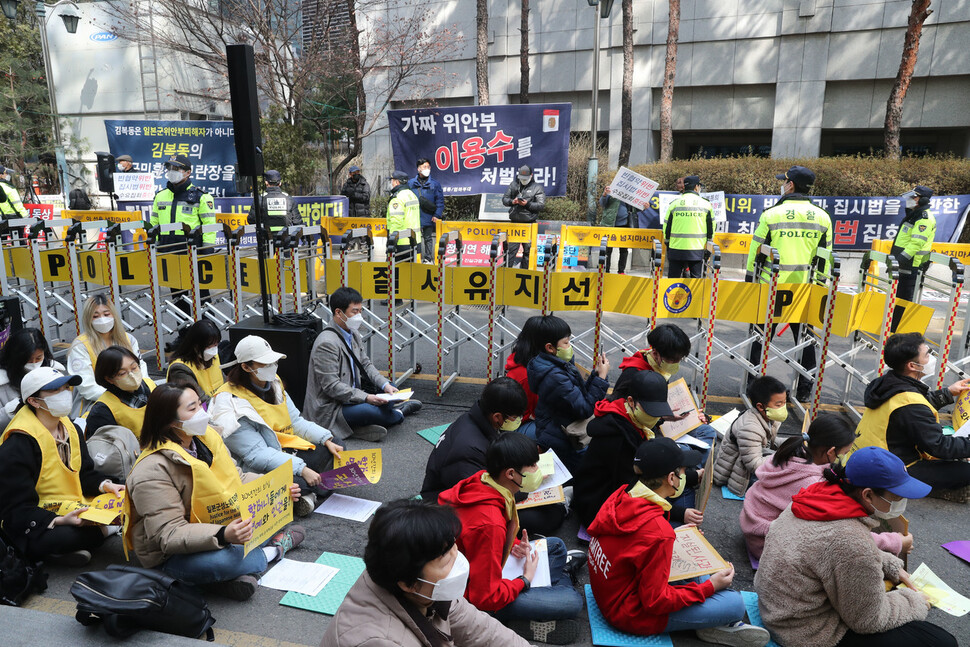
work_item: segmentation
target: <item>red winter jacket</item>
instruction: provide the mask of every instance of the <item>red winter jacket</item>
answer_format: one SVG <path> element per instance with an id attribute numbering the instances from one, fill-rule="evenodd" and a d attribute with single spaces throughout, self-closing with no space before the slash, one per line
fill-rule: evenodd
<path id="1" fill-rule="evenodd" d="M 642 635 L 654 635 L 664 631 L 670 613 L 703 601 L 715 593 L 711 581 L 674 585 L 668 584 L 675 533 L 666 518 L 666 513 L 657 505 L 643 498 L 631 497 L 623 486 L 607 499 L 587 531 L 592 537 L 589 548 L 589 562 L 590 584 L 598 606 L 608 621 L 619 630 Z"/>
<path id="2" fill-rule="evenodd" d="M 521 579 L 507 580 L 502 578 L 502 570 L 506 559 L 505 546 L 509 522 L 505 512 L 505 500 L 497 490 L 481 481 L 483 470 L 463 480 L 439 495 L 439 504 L 453 507 L 461 522 L 462 529 L 456 543 L 469 562 L 470 570 L 465 596 L 474 606 L 483 611 L 497 611 L 511 603 L 524 590 L 525 584 Z"/>
<path id="3" fill-rule="evenodd" d="M 635 375 L 641 371 L 654 371 L 647 359 L 650 349 L 646 348 L 635 352 L 630 356 L 622 359 L 619 366 L 621 373 L 614 386 L 613 392 L 616 393 L 625 388 L 627 384 Z"/>
<path id="4" fill-rule="evenodd" d="M 517 363 L 514 358 L 514 354 L 510 354 L 507 359 L 505 367 L 506 376 L 513 379 L 521 385 L 526 394 L 528 404 L 527 409 L 523 417 L 523 421 L 529 421 L 534 419 L 534 412 L 539 397 L 531 391 L 528 383 L 527 368 Z"/>

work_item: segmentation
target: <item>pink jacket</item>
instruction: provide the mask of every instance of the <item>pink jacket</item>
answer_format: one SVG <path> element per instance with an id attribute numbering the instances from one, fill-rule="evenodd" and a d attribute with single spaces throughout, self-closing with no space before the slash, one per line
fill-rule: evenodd
<path id="1" fill-rule="evenodd" d="M 770 524 L 791 504 L 792 496 L 802 489 L 821 480 L 825 465 L 817 465 L 796 457 L 790 460 L 786 466 L 779 468 L 769 459 L 756 469 L 755 473 L 758 480 L 747 489 L 740 518 L 740 525 L 744 535 L 748 550 L 756 559 L 760 559 L 764 546 L 764 540 Z M 897 533 L 872 533 L 878 549 L 897 555 L 902 551 L 902 536 Z"/>

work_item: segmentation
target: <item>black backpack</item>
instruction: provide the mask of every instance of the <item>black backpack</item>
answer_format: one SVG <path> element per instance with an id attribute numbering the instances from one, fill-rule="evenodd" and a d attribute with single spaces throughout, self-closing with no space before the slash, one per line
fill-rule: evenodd
<path id="1" fill-rule="evenodd" d="M 80 574 L 71 587 L 70 592 L 77 601 L 76 619 L 83 625 L 88 626 L 101 622 L 110 636 L 125 638 L 142 629 L 146 629 L 194 638 L 206 637 L 209 641 L 215 640 L 212 626 L 215 622 L 205 600 L 196 588 L 156 570 L 120 565 L 111 565 L 105 570 Z"/>
<path id="2" fill-rule="evenodd" d="M 13 546 L 5 532 L 0 529 L 0 604 L 11 606 L 19 606 L 31 593 L 41 593 L 47 589 L 47 574 L 43 569 L 42 563 L 28 560 Z"/>
<path id="3" fill-rule="evenodd" d="M 79 188 L 75 188 L 70 191 L 69 196 L 69 209 L 74 210 L 90 210 L 92 206 L 90 199 L 85 191 Z"/>

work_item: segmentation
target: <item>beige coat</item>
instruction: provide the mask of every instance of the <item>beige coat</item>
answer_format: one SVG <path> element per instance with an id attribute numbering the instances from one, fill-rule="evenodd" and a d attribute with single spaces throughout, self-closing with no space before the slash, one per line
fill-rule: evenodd
<path id="1" fill-rule="evenodd" d="M 766 421 L 756 409 L 747 409 L 732 425 L 729 431 L 722 440 L 715 460 L 713 481 L 716 486 L 726 485 L 736 495 L 743 497 L 749 485 L 750 478 L 755 472 L 773 453 L 774 441 L 781 423 Z"/>
<path id="2" fill-rule="evenodd" d="M 431 647 L 431 643 L 424 636 L 396 597 L 373 581 L 366 570 L 350 590 L 329 625 L 322 639 L 321 647 L 387 647 L 393 645 L 404 647 Z M 531 647 L 527 641 L 487 614 L 478 610 L 464 598 L 458 598 L 449 609 L 447 620 L 435 614 L 431 623 L 444 634 L 450 634 L 456 647 Z"/>
<path id="3" fill-rule="evenodd" d="M 885 592 L 884 579 L 898 583 L 902 560 L 877 548 L 869 531 L 876 524 L 867 518 L 846 519 L 831 521 L 810 521 L 796 518 L 789 507 L 770 525 L 754 584 L 759 597 L 759 609 L 765 624 L 776 641 L 786 647 L 831 647 L 837 644 L 849 629 L 861 634 L 879 633 L 926 618 L 928 610 L 921 594 L 908 588 Z"/>
<path id="4" fill-rule="evenodd" d="M 171 450 L 161 450 L 148 456 L 133 468 L 126 482 L 131 504 L 132 543 L 136 554 L 143 567 L 150 568 L 157 566 L 176 554 L 192 554 L 221 548 L 216 537 L 221 525 L 190 522 L 192 487 L 192 470 L 181 456 Z M 260 475 L 240 472 L 243 483 L 256 479 Z"/>

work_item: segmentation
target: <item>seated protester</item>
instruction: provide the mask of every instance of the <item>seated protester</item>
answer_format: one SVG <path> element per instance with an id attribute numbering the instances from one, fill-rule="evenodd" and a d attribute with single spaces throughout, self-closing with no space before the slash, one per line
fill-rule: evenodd
<path id="1" fill-rule="evenodd" d="M 682 329 L 673 324 L 660 324 L 648 333 L 647 340 L 649 346 L 636 352 L 632 355 L 623 359 L 620 364 L 621 373 L 615 385 L 614 390 L 623 386 L 626 380 L 641 371 L 654 371 L 660 373 L 668 382 L 679 370 L 679 363 L 690 353 L 691 347 L 690 338 Z"/>
<path id="2" fill-rule="evenodd" d="M 551 315 L 544 316 L 537 326 L 536 343 L 541 350 L 529 363 L 527 371 L 530 388 L 537 395 L 536 418 L 536 440 L 541 447 L 554 449 L 563 463 L 571 472 L 578 468 L 580 458 L 576 448 L 565 434 L 563 428 L 575 422 L 589 418 L 593 415 L 595 403 L 604 398 L 609 387 L 607 379 L 610 364 L 603 354 L 597 359 L 594 371 L 584 381 L 573 362 L 573 349 L 570 343 L 571 331 L 569 325 L 562 319 Z"/>
<path id="3" fill-rule="evenodd" d="M 719 486 L 726 485 L 735 495 L 743 497 L 749 486 L 755 480 L 755 471 L 769 459 L 775 448 L 775 440 L 781 425 L 787 418 L 788 388 L 781 382 L 772 376 L 762 376 L 748 383 L 747 395 L 753 405 L 735 420 L 720 444 L 714 463 L 713 484 Z"/>
<path id="4" fill-rule="evenodd" d="M 457 549 L 456 540 L 462 526 L 450 508 L 427 502 L 400 499 L 384 505 L 377 510 L 370 525 L 364 556 L 366 569 L 347 594 L 326 630 L 320 647 L 357 647 L 376 645 L 407 647 L 450 645 L 457 647 L 529 647 L 529 643 L 463 598 L 469 572 L 469 561 Z"/>
<path id="5" fill-rule="evenodd" d="M 932 391 L 920 379 L 936 373 L 936 357 L 929 354 L 929 347 L 920 333 L 893 334 L 887 341 L 884 350 L 884 360 L 891 370 L 873 380 L 866 389 L 864 402 L 867 409 L 857 428 L 858 437 L 854 448 L 875 446 L 887 449 L 901 459 L 911 474 L 934 488 L 934 496 L 966 500 L 970 495 L 970 463 L 963 459 L 970 458 L 970 438 L 944 435 L 937 410 L 954 402 L 956 397 L 970 388 L 970 380 L 959 381 L 942 390 Z M 946 490 L 962 490 L 953 493 Z"/>
<path id="6" fill-rule="evenodd" d="M 70 387 L 81 383 L 80 376 L 64 374 L 50 367 L 39 367 L 25 375 L 20 385 L 23 405 L 14 416 L 0 440 L 0 522 L 7 536 L 31 559 L 80 566 L 90 562 L 92 551 L 100 546 L 109 532 L 109 527 L 89 524 L 78 516 L 88 507 L 82 507 L 63 515 L 58 512 L 63 502 L 85 505 L 101 493 L 110 492 L 120 496 L 125 487 L 114 483 L 94 468 L 85 443 L 69 418 L 72 402 Z"/>
<path id="7" fill-rule="evenodd" d="M 99 294 L 89 298 L 85 303 L 79 318 L 82 334 L 73 341 L 68 353 L 67 362 L 71 372 L 82 377 L 82 382 L 74 392 L 74 403 L 71 414 L 71 418 L 80 418 L 99 399 L 106 389 L 96 383 L 94 369 L 98 357 L 102 351 L 111 346 L 120 346 L 131 350 L 136 356 L 140 357 L 139 347 L 134 337 L 125 331 L 124 325 L 114 304 L 103 295 Z M 147 375 L 149 370 L 142 359 L 139 365 L 143 375 Z"/>
<path id="8" fill-rule="evenodd" d="M 139 360 L 129 349 L 118 346 L 112 346 L 99 354 L 95 368 L 95 381 L 106 390 L 86 414 L 85 438 L 90 439 L 101 427 L 117 425 L 130 430 L 135 436 L 139 436 L 144 422 L 145 409 L 150 393 L 155 387 L 155 383 L 141 373 Z"/>
<path id="9" fill-rule="evenodd" d="M 402 423 L 404 416 L 417 412 L 422 404 L 415 399 L 391 404 L 379 393 L 392 394 L 400 390 L 379 372 L 365 353 L 364 346 L 358 330 L 363 321 L 363 298 L 357 290 L 344 286 L 334 291 L 329 300 L 333 315 L 331 322 L 317 337 L 312 347 L 307 379 L 307 387 L 303 412 L 304 417 L 330 429 L 339 440 L 351 437 L 374 442 L 381 442 L 387 436 L 387 427 Z"/>
<path id="10" fill-rule="evenodd" d="M 836 414 L 822 414 L 811 423 L 807 434 L 787 439 L 770 459 L 756 469 L 757 481 L 747 490 L 740 518 L 740 522 L 749 554 L 756 559 L 760 559 L 764 546 L 764 539 L 770 525 L 791 503 L 793 495 L 801 490 L 822 480 L 823 471 L 833 463 L 840 462 L 845 458 L 855 439 L 854 430 L 846 420 Z M 873 533 L 873 539 L 880 550 L 895 554 L 911 552 L 913 541 L 912 534 L 887 533 Z"/>
<path id="11" fill-rule="evenodd" d="M 617 629 L 639 635 L 653 635 L 675 631 L 695 630 L 697 638 L 705 642 L 727 645 L 765 646 L 771 638 L 765 629 L 742 623 L 746 610 L 741 595 L 730 589 L 735 572 L 733 566 L 710 576 L 673 584 L 669 583 L 675 533 L 669 522 L 670 498 L 684 488 L 686 467 L 696 464 L 699 452 L 680 448 L 673 440 L 661 437 L 640 443 L 634 459 L 634 470 L 637 476 L 632 485 L 621 487 L 608 498 L 588 530 L 591 537 L 589 557 L 590 585 L 598 606 L 606 619 Z"/>
<path id="12" fill-rule="evenodd" d="M 244 555 L 244 544 L 253 536 L 253 518 L 239 518 L 233 499 L 243 483 L 256 479 L 259 475 L 239 471 L 216 430 L 209 426 L 210 417 L 203 408 L 199 394 L 193 386 L 164 383 L 153 391 L 146 408 L 146 420 L 140 440 L 143 450 L 128 479 L 128 497 L 125 503 L 126 521 L 124 529 L 125 548 L 134 551 L 144 568 L 158 568 L 173 577 L 193 585 L 207 585 L 216 592 L 232 599 L 246 600 L 256 592 L 258 575 L 273 561 L 301 543 L 305 535 L 304 527 L 292 525 L 269 540 L 262 548 Z M 299 487 L 291 484 L 290 497 L 299 500 Z"/>
<path id="13" fill-rule="evenodd" d="M 62 372 L 66 371 L 65 367 L 54 359 L 48 342 L 37 328 L 23 328 L 12 333 L 6 342 L 0 349 L 0 430 L 5 428 L 21 404 L 20 382 L 28 372 L 42 366 L 48 366 Z"/>
<path id="14" fill-rule="evenodd" d="M 659 427 L 662 418 L 672 416 L 667 400 L 667 383 L 658 373 L 643 371 L 635 374 L 626 380 L 622 389 L 615 389 L 611 399 L 596 402 L 594 417 L 587 427 L 590 440 L 579 469 L 574 475 L 574 495 L 572 504 L 583 526 L 589 526 L 606 500 L 620 487 L 628 486 L 635 481 L 634 456 L 642 442 L 660 436 Z M 671 522 L 700 524 L 704 519 L 700 510 L 676 506 L 670 511 Z M 698 470 L 691 466 L 687 471 L 687 487 L 695 487 L 699 480 Z"/>
<path id="15" fill-rule="evenodd" d="M 925 621 L 930 605 L 927 597 L 913 587 L 900 559 L 877 548 L 870 531 L 876 524 L 870 516 L 882 519 L 896 517 L 904 511 L 907 498 L 923 498 L 932 488 L 909 475 L 900 459 L 879 447 L 866 447 L 853 453 L 844 467 L 837 463 L 823 472 L 825 480 L 805 488 L 793 497 L 792 504 L 771 524 L 754 581 L 763 622 L 777 642 L 786 647 L 847 647 L 879 645 L 919 645 L 923 647 L 957 647 L 955 638 L 941 628 Z M 910 587 L 886 591 L 885 580 Z"/>
<path id="16" fill-rule="evenodd" d="M 493 380 L 486 385 L 479 400 L 446 429 L 429 457 L 421 495 L 424 500 L 436 502 L 441 492 L 451 488 L 460 481 L 485 468 L 485 458 L 488 447 L 501 433 L 518 431 L 527 403 L 525 394 L 516 381 L 508 377 L 501 377 Z M 561 524 L 567 513 L 566 505 L 559 503 L 519 510 L 520 525 L 533 534 L 546 535 L 553 533 Z M 526 495 L 522 494 L 517 499 L 524 499 Z"/>
<path id="17" fill-rule="evenodd" d="M 567 644 L 577 639 L 579 627 L 575 618 L 583 609 L 583 597 L 573 588 L 572 579 L 585 559 L 581 552 L 567 560 L 567 551 L 561 538 L 546 537 L 552 586 L 531 588 L 538 564 L 538 555 L 529 548 L 527 531 L 518 541 L 519 521 L 514 500 L 516 493 L 534 491 L 541 483 L 542 475 L 538 467 L 539 454 L 534 442 L 520 433 L 501 434 L 490 446 L 486 454 L 486 468 L 463 480 L 439 496 L 439 503 L 453 507 L 461 522 L 461 532 L 456 544 L 471 565 L 465 597 L 476 607 L 493 615 L 525 638 L 553 644 Z M 512 580 L 503 579 L 503 568 L 510 555 L 525 559 L 524 575 Z"/>
<path id="18" fill-rule="evenodd" d="M 538 398 L 531 390 L 528 383 L 527 366 L 532 359 L 543 350 L 536 342 L 536 332 L 542 320 L 542 316 L 533 316 L 526 320 L 514 344 L 505 364 L 505 375 L 519 383 L 526 395 L 528 404 L 520 427 L 518 431 L 534 439 L 535 435 L 535 410 Z"/>
<path id="19" fill-rule="evenodd" d="M 177 343 L 172 360 L 168 368 L 166 381 L 174 383 L 195 384 L 202 393 L 203 403 L 207 403 L 216 392 L 224 383 L 224 379 L 219 360 L 219 346 L 221 339 L 221 332 L 213 322 L 207 319 L 201 319 L 185 329 Z"/>
<path id="20" fill-rule="evenodd" d="M 285 391 L 277 374 L 278 361 L 286 356 L 273 350 L 264 338 L 250 335 L 240 340 L 234 349 L 235 360 L 224 384 L 210 401 L 208 411 L 233 457 L 247 471 L 265 474 L 291 460 L 295 483 L 300 487 L 302 496 L 294 507 L 294 514 L 301 517 L 309 515 L 316 507 L 315 491 L 320 482 L 319 472 L 331 469 L 334 456 L 344 449 L 332 441 L 333 436 L 328 430 L 301 417 L 298 409 Z"/>

